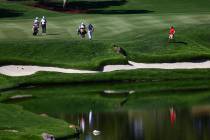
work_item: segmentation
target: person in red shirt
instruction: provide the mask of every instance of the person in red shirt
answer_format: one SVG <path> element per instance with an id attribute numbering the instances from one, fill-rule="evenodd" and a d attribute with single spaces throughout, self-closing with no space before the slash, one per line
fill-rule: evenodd
<path id="1" fill-rule="evenodd" d="M 173 40 L 174 39 L 175 29 L 172 25 L 169 31 L 169 40 Z"/>

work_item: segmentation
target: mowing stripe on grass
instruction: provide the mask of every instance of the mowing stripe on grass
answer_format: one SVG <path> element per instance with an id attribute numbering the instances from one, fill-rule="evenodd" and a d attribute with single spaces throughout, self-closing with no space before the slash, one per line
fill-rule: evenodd
<path id="1" fill-rule="evenodd" d="M 63 27 L 57 25 L 56 22 L 49 22 L 47 23 L 49 28 L 55 29 L 59 29 Z"/>
<path id="2" fill-rule="evenodd" d="M 7 37 L 0 29 L 0 39 L 6 39 Z"/>
<path id="3" fill-rule="evenodd" d="M 22 32 L 26 35 L 27 35 L 27 38 L 31 38 L 32 36 L 32 26 L 27 25 L 29 24 L 24 24 L 22 25 L 13 23 L 9 23 L 8 26 L 13 28 L 17 29 Z"/>
<path id="4" fill-rule="evenodd" d="M 190 16 L 180 15 L 178 16 L 176 16 L 175 19 L 179 22 L 186 24 L 200 24 L 201 22 L 197 19 L 194 18 L 194 16 Z"/>

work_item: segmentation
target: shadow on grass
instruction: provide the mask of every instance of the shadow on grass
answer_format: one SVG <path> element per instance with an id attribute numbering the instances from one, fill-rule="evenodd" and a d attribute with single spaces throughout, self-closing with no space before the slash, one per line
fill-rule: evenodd
<path id="1" fill-rule="evenodd" d="M 48 33 L 50 34 L 46 34 L 51 36 L 60 35 L 59 33 L 58 33 Z"/>
<path id="2" fill-rule="evenodd" d="M 13 10 L 4 9 L 0 9 L 0 18 L 13 17 L 18 17 L 24 15 L 22 14 L 24 13 L 20 12 Z"/>
<path id="3" fill-rule="evenodd" d="M 125 0 L 113 0 L 111 1 L 72 1 L 71 3 L 71 1 L 66 4 L 65 9 L 66 10 L 84 10 L 95 9 L 106 8 L 112 6 L 119 6 L 124 4 L 128 2 Z M 63 10 L 63 3 L 61 2 L 44 2 L 40 1 L 39 4 L 49 7 L 57 9 L 61 9 L 62 8 Z"/>
<path id="4" fill-rule="evenodd" d="M 91 11 L 87 11 L 86 13 L 91 14 L 142 14 L 151 13 L 155 11 L 143 10 L 89 10 Z"/>
<path id="5" fill-rule="evenodd" d="M 56 2 L 38 2 L 40 3 L 33 6 L 38 7 L 50 10 L 63 12 L 70 13 L 79 13 L 96 14 L 143 14 L 152 12 L 154 11 L 144 10 L 106 10 L 102 10 L 103 8 L 107 8 L 111 6 L 120 6 L 125 4 L 128 2 L 125 0 L 114 0 L 110 1 L 72 1 L 71 3 L 71 1 L 66 4 L 65 8 L 63 8 L 63 6 L 61 2 L 60 3 Z"/>
<path id="6" fill-rule="evenodd" d="M 169 43 L 177 44 L 181 44 L 186 45 L 189 43 L 182 41 L 174 41 Z"/>

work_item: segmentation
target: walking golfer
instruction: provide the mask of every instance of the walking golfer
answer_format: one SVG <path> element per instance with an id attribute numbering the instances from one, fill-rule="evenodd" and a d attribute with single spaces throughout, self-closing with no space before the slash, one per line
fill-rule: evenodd
<path id="1" fill-rule="evenodd" d="M 41 20 L 42 33 L 46 33 L 46 27 L 47 21 L 45 17 L 43 16 Z"/>
<path id="2" fill-rule="evenodd" d="M 93 33 L 94 32 L 94 28 L 92 24 L 89 24 L 88 27 L 88 36 L 91 41 Z"/>
<path id="3" fill-rule="evenodd" d="M 172 25 L 169 31 L 169 41 L 174 39 L 175 29 Z"/>

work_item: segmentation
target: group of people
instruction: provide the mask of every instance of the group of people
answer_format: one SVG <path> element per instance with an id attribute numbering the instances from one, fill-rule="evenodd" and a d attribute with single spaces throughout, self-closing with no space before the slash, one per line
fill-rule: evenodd
<path id="1" fill-rule="evenodd" d="M 84 38 L 86 34 L 88 34 L 88 38 L 91 40 L 93 35 L 94 29 L 93 25 L 91 24 L 88 25 L 86 29 L 86 25 L 83 23 L 81 23 L 77 31 L 78 35 L 80 35 L 81 38 Z"/>
<path id="2" fill-rule="evenodd" d="M 39 23 L 39 19 L 40 18 L 36 17 L 33 23 L 33 28 L 32 26 L 33 34 L 33 35 L 37 35 L 39 31 L 39 27 L 41 23 L 42 30 L 42 34 L 46 34 L 46 27 L 47 21 L 45 17 L 43 16 L 41 20 L 40 21 Z"/>
<path id="3" fill-rule="evenodd" d="M 40 21 L 39 22 L 39 18 L 37 16 L 35 19 L 33 23 L 33 26 L 32 29 L 34 37 L 36 35 L 38 35 L 39 31 L 40 24 L 41 24 L 42 30 L 42 34 L 46 34 L 47 25 L 47 21 L 44 15 Z M 94 32 L 94 28 L 92 24 L 90 24 L 86 27 L 87 26 L 83 23 L 81 23 L 77 31 L 78 35 L 80 35 L 81 38 L 84 38 L 86 34 L 88 34 L 88 38 L 91 40 L 92 40 L 93 32 Z"/>
<path id="4" fill-rule="evenodd" d="M 77 30 L 78 36 L 79 34 L 81 38 L 85 38 L 85 35 L 88 34 L 88 38 L 91 40 L 92 40 L 93 32 L 94 32 L 94 28 L 92 24 L 90 24 L 86 27 L 87 26 L 83 23 L 82 22 Z M 33 29 L 32 27 L 33 33 L 33 35 L 37 35 L 39 31 L 39 27 L 41 23 L 42 30 L 42 34 L 46 34 L 46 31 L 47 21 L 44 15 L 40 21 L 39 23 L 39 19 L 40 18 L 36 17 L 33 23 Z M 174 38 L 175 32 L 175 28 L 172 26 L 171 25 L 169 32 L 169 38 L 168 36 L 169 40 L 167 41 L 173 40 Z"/>

